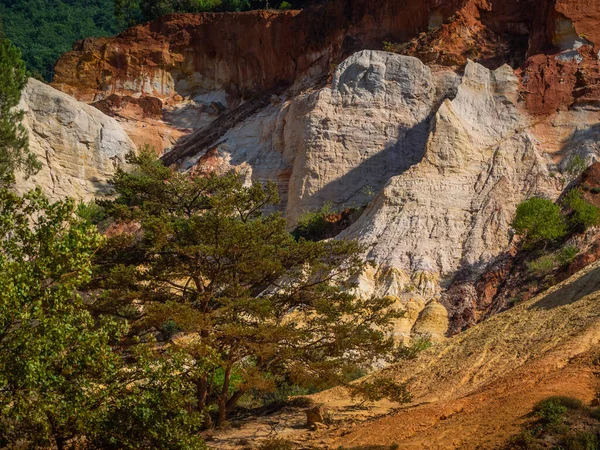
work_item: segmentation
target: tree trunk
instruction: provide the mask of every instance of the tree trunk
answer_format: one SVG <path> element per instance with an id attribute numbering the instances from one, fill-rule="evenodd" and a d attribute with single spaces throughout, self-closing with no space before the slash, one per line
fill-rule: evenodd
<path id="1" fill-rule="evenodd" d="M 66 439 L 61 437 L 55 437 L 55 441 L 57 449 L 58 450 L 66 450 Z"/>
<path id="2" fill-rule="evenodd" d="M 206 406 L 207 399 L 208 393 L 208 382 L 206 377 L 203 377 L 195 381 L 195 384 L 197 389 L 197 393 L 196 395 L 198 404 L 197 405 L 197 410 L 202 411 Z"/>
<path id="3" fill-rule="evenodd" d="M 226 403 L 226 407 L 228 411 L 232 409 L 236 405 L 240 398 L 244 395 L 245 391 L 243 390 L 237 390 L 229 399 Z"/>
<path id="4" fill-rule="evenodd" d="M 223 425 L 227 418 L 227 400 L 229 389 L 230 379 L 232 367 L 229 365 L 225 368 L 224 379 L 222 390 L 218 400 L 218 409 L 217 428 Z"/>

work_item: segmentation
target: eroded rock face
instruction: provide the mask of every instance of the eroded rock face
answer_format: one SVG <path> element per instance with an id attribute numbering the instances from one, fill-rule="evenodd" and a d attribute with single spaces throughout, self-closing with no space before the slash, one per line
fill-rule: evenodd
<path id="1" fill-rule="evenodd" d="M 389 283 L 389 289 L 398 289 L 398 284 L 412 285 L 433 296 L 461 266 L 483 267 L 509 244 L 509 228 L 517 202 L 533 194 L 557 197 L 561 189 L 548 174 L 547 163 L 536 148 L 535 139 L 528 133 L 529 119 L 520 113 L 516 101 L 518 81 L 508 66 L 492 72 L 469 61 L 455 99 L 445 101 L 436 113 L 427 142 L 423 160 L 401 175 L 391 178 L 360 220 L 345 232 L 344 236 L 358 238 L 370 248 L 369 255 L 381 264 L 383 268 L 393 267 L 406 274 L 403 283 Z M 422 282 L 424 273 L 439 282 L 430 287 Z M 377 294 L 388 283 L 379 284 Z"/>
<path id="2" fill-rule="evenodd" d="M 561 189 L 557 181 L 549 176 L 548 162 L 530 131 L 534 122 L 518 105 L 519 80 L 508 65 L 492 71 L 470 61 L 462 77 L 444 70 L 433 72 L 416 58 L 383 52 L 363 51 L 352 55 L 337 68 L 330 86 L 277 102 L 228 131 L 213 149 L 186 162 L 185 168 L 197 164 L 202 167 L 212 160 L 211 167 L 223 170 L 235 168 L 255 180 L 276 179 L 287 202 L 284 206 L 291 226 L 303 211 L 316 209 L 328 201 L 335 207 L 369 205 L 362 217 L 342 234 L 340 238 L 357 238 L 368 247 L 368 255 L 378 266 L 366 272 L 360 281 L 360 291 L 366 295 L 387 295 L 397 297 L 402 308 L 421 297 L 419 313 L 438 296 L 459 269 L 466 266 L 480 272 L 509 245 L 509 226 L 517 203 L 533 194 L 557 198 Z M 409 315 L 397 325 L 397 335 L 414 335 L 418 317 Z M 421 335 L 432 322 L 430 334 L 443 335 L 444 322 L 429 319 L 416 329 Z"/>
<path id="3" fill-rule="evenodd" d="M 500 256 L 510 254 L 510 223 L 517 203 L 533 194 L 556 199 L 564 187 L 561 177 L 574 153 L 590 163 L 600 155 L 600 95 L 598 3 L 592 0 L 408 0 L 334 0 L 319 9 L 278 13 L 261 11 L 244 14 L 173 15 L 134 28 L 117 37 L 82 41 L 59 61 L 54 85 L 117 118 L 137 144 L 152 143 L 159 152 L 175 145 L 175 151 L 164 159 L 183 170 L 220 173 L 234 168 L 253 181 L 276 180 L 282 197 L 282 207 L 292 228 L 301 214 L 330 202 L 337 209 L 369 205 L 362 217 L 339 237 L 363 241 L 377 266 L 363 275 L 359 287 L 365 295 L 393 295 L 412 318 L 397 324 L 399 336 L 414 333 L 419 313 L 432 303 L 435 333 L 440 334 L 439 313 L 442 303 L 450 312 L 454 330 L 471 325 L 493 310 L 494 289 L 508 267 L 501 266 L 484 281 L 479 278 Z M 420 58 L 361 49 L 381 47 L 384 40 L 400 43 L 413 39 L 397 51 Z M 454 281 L 453 290 L 438 302 L 440 296 Z"/>
<path id="4" fill-rule="evenodd" d="M 295 159 L 288 189 L 287 217 L 292 225 L 303 211 L 317 209 L 326 202 L 331 202 L 337 208 L 348 206 L 360 206 L 369 202 L 390 177 L 402 173 L 421 160 L 427 138 L 430 118 L 438 101 L 436 87 L 437 82 L 441 83 L 419 59 L 383 52 L 363 51 L 348 57 L 336 70 L 331 87 L 317 91 L 308 98 L 299 101 L 306 103 L 301 107 L 294 105 L 293 109 L 305 109 L 308 103 L 312 107 L 306 114 L 292 117 L 303 125 L 296 127 L 302 131 L 294 146 Z"/>
<path id="5" fill-rule="evenodd" d="M 17 181 L 17 187 L 21 192 L 39 185 L 51 199 L 69 197 L 85 201 L 110 194 L 110 189 L 107 183 L 118 165 L 124 163 L 125 156 L 129 151 L 136 150 L 134 144 L 116 120 L 107 116 L 92 106 L 79 102 L 68 95 L 34 79 L 30 79 L 23 93 L 19 107 L 25 111 L 24 125 L 29 129 L 30 148 L 42 164 L 42 169 L 35 175 L 25 180 L 20 177 Z"/>
<path id="6" fill-rule="evenodd" d="M 384 41 L 402 43 L 411 38 L 417 39 L 405 48 L 406 53 L 417 56 L 427 63 L 462 67 L 469 57 L 493 69 L 505 63 L 520 65 L 527 57 L 542 53 L 553 46 L 561 50 L 572 50 L 579 46 L 593 47 L 598 38 L 594 20 L 598 5 L 592 0 L 563 1 L 537 0 L 406 0 L 332 0 L 318 7 L 299 11 L 255 11 L 247 13 L 209 14 L 173 14 L 130 29 L 115 38 L 87 39 L 79 43 L 56 64 L 54 86 L 119 118 L 137 145 L 152 144 L 160 152 L 173 146 L 182 135 L 203 127 L 257 93 L 306 81 L 310 84 L 330 72 L 331 67 L 358 50 L 381 48 Z M 152 104 L 161 104 L 160 115 L 150 114 L 138 98 L 149 98 Z M 524 93 L 539 91 L 534 76 L 533 84 L 524 86 Z M 555 87 L 560 91 L 566 88 L 552 78 L 549 91 Z M 549 92 L 549 97 L 557 97 L 564 101 L 563 96 Z M 540 62 L 532 61 L 529 65 L 537 68 Z M 533 99 L 532 108 L 540 108 Z"/>

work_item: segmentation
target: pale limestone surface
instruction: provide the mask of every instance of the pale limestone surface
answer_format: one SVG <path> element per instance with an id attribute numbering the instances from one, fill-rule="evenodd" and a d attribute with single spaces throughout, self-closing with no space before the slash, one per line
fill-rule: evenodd
<path id="1" fill-rule="evenodd" d="M 449 72 L 434 73 L 417 59 L 384 52 L 363 51 L 353 55 L 337 68 L 330 87 L 300 92 L 288 99 L 284 98 L 230 130 L 214 147 L 223 164 L 222 168 L 235 167 L 254 180 L 275 180 L 279 185 L 287 218 L 292 227 L 303 211 L 316 209 L 329 201 L 337 208 L 370 204 L 360 220 L 342 234 L 340 238 L 356 238 L 368 247 L 367 256 L 377 263 L 361 277 L 359 290 L 365 295 L 395 296 L 410 313 L 397 324 L 396 334 L 398 338 L 411 334 L 430 334 L 438 340 L 448 322 L 439 313 L 443 307 L 436 302 L 441 290 L 460 268 L 470 267 L 481 270 L 509 245 L 510 225 L 517 203 L 533 194 L 557 198 L 562 187 L 549 174 L 549 161 L 530 132 L 535 123 L 518 105 L 518 80 L 508 65 L 492 71 L 470 61 L 461 77 Z M 435 311 L 419 324 L 414 302 L 415 295 L 420 296 L 418 312 L 423 312 L 426 304 Z M 187 162 L 189 167 L 198 161 L 197 157 Z"/>
<path id="2" fill-rule="evenodd" d="M 401 340 L 412 334 L 430 334 L 438 340 L 448 323 L 437 300 L 442 289 L 460 269 L 470 268 L 481 271 L 510 244 L 510 224 L 517 204 L 534 193 L 556 199 L 563 186 L 548 171 L 557 169 L 556 149 L 537 139 L 541 125 L 519 108 L 517 79 L 508 65 L 492 71 L 470 61 L 463 75 L 432 70 L 414 58 L 384 52 L 364 51 L 353 55 L 337 67 L 330 86 L 315 88 L 296 86 L 286 94 L 272 99 L 271 105 L 228 130 L 211 148 L 190 158 L 182 165 L 184 169 L 203 164 L 221 172 L 233 168 L 245 174 L 249 181 L 275 180 L 281 190 L 282 206 L 292 228 L 302 212 L 315 209 L 330 201 L 335 208 L 369 204 L 365 214 L 339 238 L 356 238 L 367 246 L 367 256 L 377 264 L 362 275 L 359 288 L 363 295 L 395 296 L 407 315 L 396 324 L 395 336 Z M 35 82 L 24 95 L 36 153 L 51 156 L 51 170 L 45 166 L 41 184 L 56 195 L 74 195 L 85 198 L 103 187 L 115 164 L 131 145 L 117 123 L 105 115 Z M 570 130 L 560 128 L 561 135 L 567 135 Z"/>
<path id="3" fill-rule="evenodd" d="M 401 175 L 391 178 L 358 222 L 342 234 L 346 238 L 357 238 L 369 247 L 369 254 L 380 266 L 380 270 L 388 272 L 391 267 L 406 274 L 406 286 L 414 285 L 429 298 L 436 297 L 438 289 L 462 267 L 482 268 L 509 246 L 510 226 L 517 203 L 532 195 L 544 195 L 554 199 L 560 194 L 560 186 L 549 174 L 546 159 L 536 147 L 536 140 L 528 133 L 532 120 L 521 114 L 516 104 L 518 82 L 511 69 L 505 66 L 493 72 L 471 62 L 467 66 L 455 99 L 444 101 L 434 118 L 422 161 Z M 400 282 L 371 283 L 379 276 L 377 272 L 362 283 L 363 291 L 396 296 Z M 423 279 L 431 281 L 423 285 Z"/>
<path id="4" fill-rule="evenodd" d="M 77 101 L 68 95 L 34 79 L 30 79 L 23 93 L 19 108 L 25 111 L 24 124 L 29 131 L 30 148 L 42 164 L 42 169 L 34 176 L 26 180 L 18 174 L 17 189 L 22 192 L 38 186 L 52 199 L 70 197 L 85 201 L 110 194 L 110 188 L 107 182 L 115 172 L 116 167 L 125 162 L 125 156 L 129 151 L 136 150 L 134 144 L 116 120 L 107 116 L 92 106 Z"/>

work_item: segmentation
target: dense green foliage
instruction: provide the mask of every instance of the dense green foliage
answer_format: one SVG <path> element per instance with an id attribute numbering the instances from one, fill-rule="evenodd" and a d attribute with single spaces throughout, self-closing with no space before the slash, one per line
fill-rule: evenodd
<path id="1" fill-rule="evenodd" d="M 559 206 L 555 204 L 550 200 L 538 197 L 532 197 L 518 205 L 515 218 L 512 225 L 516 232 L 524 236 L 526 246 L 532 246 L 540 244 L 546 244 L 557 240 L 563 237 L 567 232 L 567 227 Z"/>
<path id="2" fill-rule="evenodd" d="M 3 24 L 6 35 L 22 52 L 27 68 L 34 76 L 50 81 L 53 76 L 54 66 L 60 55 L 70 50 L 76 41 L 90 37 L 109 36 L 117 34 L 128 26 L 151 20 L 172 12 L 209 12 L 242 11 L 266 8 L 283 9 L 300 8 L 319 1 L 301 0 L 286 1 L 276 0 L 0 0 L 0 19 Z"/>
<path id="3" fill-rule="evenodd" d="M 217 177 L 182 174 L 164 166 L 151 152 L 129 158 L 134 170 L 128 173 L 119 170 L 113 182 L 119 197 L 114 202 L 103 203 L 113 220 L 127 232 L 116 234 L 97 258 L 95 288 L 104 292 L 95 299 L 94 308 L 130 318 L 140 336 L 154 335 L 159 340 L 173 339 L 193 360 L 212 363 L 191 378 L 197 387 L 198 408 L 218 409 L 217 424 L 225 422 L 229 410 L 248 392 L 268 392 L 285 382 L 310 386 L 330 386 L 358 368 L 366 368 L 390 352 L 393 345 L 386 331 L 391 320 L 399 315 L 391 307 L 391 299 L 360 299 L 351 294 L 355 277 L 365 266 L 360 245 L 353 241 L 314 242 L 294 239 L 286 230 L 285 220 L 278 214 L 263 215 L 261 210 L 279 200 L 274 185 L 255 184 L 246 188 L 236 174 Z M 143 304 L 144 314 L 138 312 Z"/>
<path id="4" fill-rule="evenodd" d="M 103 239 L 89 223 L 75 214 L 75 204 L 69 200 L 51 203 L 37 190 L 21 196 L 4 189 L 0 191 L 0 340 L 0 448 L 20 442 L 35 449 L 55 446 L 59 449 L 73 448 L 88 449 L 130 449 L 147 448 L 196 449 L 202 444 L 192 433 L 200 424 L 201 416 L 188 413 L 187 409 L 194 404 L 193 385 L 173 377 L 183 371 L 184 360 L 176 354 L 164 358 L 141 346 L 132 347 L 128 354 L 129 363 L 114 349 L 126 327 L 126 323 L 102 316 L 93 317 L 76 290 L 90 279 L 93 255 L 103 243 Z"/>
<path id="5" fill-rule="evenodd" d="M 553 444 L 552 448 L 567 450 L 600 450 L 600 423 L 598 419 L 598 410 L 586 406 L 580 399 L 564 396 L 554 396 L 541 401 L 533 408 L 532 421 L 525 423 L 523 431 L 511 439 L 506 446 L 506 450 L 541 450 L 548 447 L 549 441 Z"/>
<path id="6" fill-rule="evenodd" d="M 570 224 L 576 229 L 580 230 L 584 230 L 592 226 L 600 224 L 600 209 L 586 200 L 583 196 L 583 193 L 578 189 L 573 189 L 568 192 L 563 201 L 563 205 L 571 211 L 569 219 Z"/>
<path id="7" fill-rule="evenodd" d="M 332 238 L 336 236 L 353 223 L 360 218 L 366 207 L 354 207 L 345 209 L 341 211 L 334 210 L 331 203 L 325 203 L 320 209 L 313 211 L 304 211 L 299 218 L 296 228 L 292 231 L 292 235 L 297 239 L 303 238 L 308 240 L 317 241 Z"/>
<path id="8" fill-rule="evenodd" d="M 6 36 L 18 47 L 22 50 L 24 59 L 28 69 L 32 73 L 47 80 L 52 79 L 53 69 L 55 64 L 60 55 L 70 50 L 76 41 L 82 39 L 90 37 L 114 35 L 124 28 L 115 18 L 113 0 L 0 0 L 0 15 Z"/>
<path id="9" fill-rule="evenodd" d="M 10 185 L 14 180 L 14 172 L 18 169 L 22 170 L 26 175 L 30 175 L 39 167 L 39 163 L 29 151 L 27 131 L 21 123 L 23 112 L 15 109 L 20 100 L 22 89 L 26 86 L 27 78 L 24 64 L 21 59 L 19 50 L 8 40 L 0 37 L 0 188 Z"/>
<path id="10" fill-rule="evenodd" d="M 376 402 L 385 399 L 400 404 L 412 402 L 412 396 L 407 389 L 406 384 L 397 382 L 393 378 L 391 374 L 380 374 L 359 383 L 349 385 L 348 388 L 353 399 L 358 398 L 362 400 L 362 404 Z"/>
<path id="11" fill-rule="evenodd" d="M 3 185 L 0 189 L 0 352 L 0 448 L 113 449 L 139 449 L 143 448 L 190 449 L 202 448 L 203 444 L 195 433 L 202 421 L 201 415 L 193 412 L 195 386 L 179 376 L 187 369 L 185 356 L 167 349 L 159 353 L 143 345 L 122 346 L 128 323 L 110 316 L 92 315 L 78 290 L 91 279 L 93 254 L 104 244 L 104 239 L 88 219 L 76 213 L 81 210 L 70 199 L 52 203 L 37 189 L 22 196 L 12 192 L 6 184 L 14 179 L 14 169 L 34 172 L 37 164 L 28 157 L 26 139 L 22 138 L 21 114 L 9 110 L 17 102 L 25 82 L 24 68 L 18 59 L 18 51 L 4 40 L 0 49 L 0 104 L 2 109 L 0 150 Z"/>

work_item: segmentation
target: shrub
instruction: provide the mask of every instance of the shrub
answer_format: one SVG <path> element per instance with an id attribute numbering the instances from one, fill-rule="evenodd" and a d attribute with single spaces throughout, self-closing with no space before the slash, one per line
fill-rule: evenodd
<path id="1" fill-rule="evenodd" d="M 600 421 L 600 407 L 592 409 L 589 413 L 590 417 L 591 417 L 599 421 Z"/>
<path id="2" fill-rule="evenodd" d="M 585 159 L 580 156 L 575 154 L 570 157 L 566 169 L 567 173 L 575 177 L 579 176 L 587 167 L 587 163 L 586 163 Z"/>
<path id="3" fill-rule="evenodd" d="M 522 302 L 522 297 L 520 296 L 515 296 L 508 299 L 507 302 L 508 305 L 513 306 L 517 305 L 517 304 Z"/>
<path id="4" fill-rule="evenodd" d="M 87 203 L 80 203 L 77 207 L 76 214 L 83 219 L 92 224 L 98 225 L 99 224 L 108 217 L 106 211 L 99 205 L 94 201 Z"/>
<path id="5" fill-rule="evenodd" d="M 554 269 L 555 263 L 554 259 L 552 255 L 545 255 L 533 261 L 525 262 L 529 272 L 535 275 L 540 276 L 546 275 Z"/>
<path id="6" fill-rule="evenodd" d="M 164 334 L 167 339 L 169 339 L 174 336 L 177 332 L 184 330 L 172 319 L 168 319 L 160 328 L 161 332 Z"/>
<path id="7" fill-rule="evenodd" d="M 403 44 L 386 41 L 384 41 L 382 47 L 383 50 L 389 52 L 402 54 L 406 51 L 407 45 L 406 43 Z"/>
<path id="8" fill-rule="evenodd" d="M 415 339 L 411 344 L 407 346 L 403 346 L 399 347 L 395 355 L 398 360 L 412 360 L 417 358 L 420 353 L 428 349 L 433 345 L 431 341 L 429 336 L 420 336 Z"/>
<path id="9" fill-rule="evenodd" d="M 566 234 L 567 228 L 561 213 L 560 207 L 547 199 L 536 197 L 532 197 L 518 205 L 515 218 L 512 225 L 518 234 L 524 236 L 526 246 L 532 246 L 542 243 L 546 244 L 561 238 Z"/>
<path id="10" fill-rule="evenodd" d="M 573 227 L 585 229 L 600 224 L 600 209 L 586 200 L 584 198 L 582 192 L 578 189 L 574 189 L 568 192 L 568 193 L 563 201 L 563 205 L 572 211 L 570 221 Z"/>
<path id="11" fill-rule="evenodd" d="M 254 400 L 258 401 L 261 406 L 270 408 L 275 407 L 279 408 L 286 406 L 301 406 L 302 403 L 310 399 L 300 396 L 309 395 L 318 391 L 318 389 L 302 387 L 289 382 L 283 381 L 285 382 L 278 382 L 275 391 L 263 392 L 258 391 L 252 393 Z"/>
<path id="12" fill-rule="evenodd" d="M 326 219 L 327 216 L 333 213 L 333 208 L 331 203 L 325 203 L 319 210 L 313 211 L 306 211 L 300 216 L 297 227 L 292 233 L 297 239 L 303 237 L 309 240 L 316 240 L 325 234 L 328 226 Z"/>
<path id="13" fill-rule="evenodd" d="M 300 216 L 298 224 L 292 235 L 298 240 L 302 238 L 313 241 L 318 241 L 334 237 L 357 220 L 364 211 L 366 207 L 354 207 L 345 209 L 342 211 L 335 211 L 331 203 L 326 203 L 320 209 L 312 211 L 306 211 Z"/>
<path id="14" fill-rule="evenodd" d="M 579 252 L 579 248 L 572 246 L 566 246 L 558 253 L 557 257 L 557 261 L 561 267 L 568 265 L 573 261 Z"/>
<path id="15" fill-rule="evenodd" d="M 597 450 L 600 444 L 597 436 L 590 432 L 586 431 L 577 431 L 568 434 L 564 439 L 562 443 L 565 450 Z"/>
<path id="16" fill-rule="evenodd" d="M 579 399 L 573 397 L 565 396 L 553 396 L 545 399 L 546 402 L 553 401 L 557 402 L 563 406 L 570 410 L 581 410 L 586 408 L 583 402 Z"/>
<path id="17" fill-rule="evenodd" d="M 292 4 L 286 1 L 284 1 L 280 4 L 279 9 L 282 10 L 288 10 L 292 9 Z"/>
<path id="18" fill-rule="evenodd" d="M 536 450 L 542 447 L 537 444 L 534 434 L 531 430 L 525 430 L 511 439 L 506 447 L 507 450 Z"/>
<path id="19" fill-rule="evenodd" d="M 534 410 L 535 414 L 543 425 L 558 425 L 562 422 L 567 411 L 567 407 L 562 404 L 560 399 L 556 398 L 549 398 L 537 404 Z"/>

